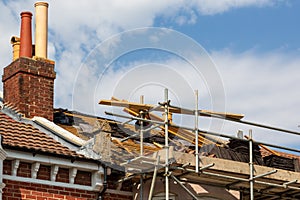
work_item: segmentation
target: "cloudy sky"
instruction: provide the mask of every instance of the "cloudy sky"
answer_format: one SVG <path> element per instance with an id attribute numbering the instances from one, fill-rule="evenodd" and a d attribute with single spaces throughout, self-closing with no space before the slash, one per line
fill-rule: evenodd
<path id="1" fill-rule="evenodd" d="M 298 87 L 300 79 L 300 28 L 299 24 L 300 14 L 300 2 L 289 0 L 201 0 L 189 1 L 175 0 L 155 1 L 141 0 L 124 1 L 120 0 L 102 1 L 97 0 L 81 1 L 49 1 L 49 37 L 48 58 L 56 61 L 55 106 L 72 109 L 103 116 L 103 107 L 96 105 L 99 99 L 108 99 L 112 96 L 122 99 L 138 101 L 140 95 L 145 95 L 145 103 L 155 103 L 164 99 L 163 88 L 168 87 L 173 104 L 194 109 L 194 90 L 199 90 L 199 107 L 203 109 L 239 113 L 245 114 L 245 120 L 259 122 L 297 131 L 300 131 L 300 91 Z M 1 0 L 0 5 L 0 67 L 5 67 L 11 62 L 12 54 L 10 39 L 11 35 L 19 35 L 20 11 L 34 11 L 34 0 Z M 272 143 L 284 143 L 292 147 L 298 146 L 299 137 L 253 128 L 255 138 Z M 225 123 L 221 130 L 232 135 L 239 129 L 247 133 L 250 127 L 229 123 Z M 205 129 L 220 130 L 211 125 L 213 122 L 200 118 L 200 124 Z M 189 125 L 193 125 L 191 117 L 186 117 L 182 120 Z"/>

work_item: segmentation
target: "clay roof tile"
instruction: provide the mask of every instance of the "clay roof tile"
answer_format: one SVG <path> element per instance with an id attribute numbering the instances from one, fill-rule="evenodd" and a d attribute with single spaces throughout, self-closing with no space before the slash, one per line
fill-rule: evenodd
<path id="1" fill-rule="evenodd" d="M 9 148 L 18 148 L 30 150 L 40 152 L 55 154 L 63 156 L 74 157 L 78 157 L 83 158 L 83 156 L 71 150 L 54 139 L 31 125 L 16 121 L 0 111 L 0 133 L 2 137 L 3 141 L 2 140 L 2 145 Z"/>

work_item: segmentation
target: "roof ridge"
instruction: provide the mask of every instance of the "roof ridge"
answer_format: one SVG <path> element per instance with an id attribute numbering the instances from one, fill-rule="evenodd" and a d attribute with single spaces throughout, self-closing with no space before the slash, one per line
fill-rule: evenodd
<path id="1" fill-rule="evenodd" d="M 86 142 L 86 141 L 71 133 L 67 130 L 59 126 L 45 118 L 37 116 L 36 116 L 31 119 L 31 120 L 38 125 L 43 127 L 47 129 L 55 134 L 71 143 L 76 144 L 74 145 L 80 146 L 84 145 Z"/>

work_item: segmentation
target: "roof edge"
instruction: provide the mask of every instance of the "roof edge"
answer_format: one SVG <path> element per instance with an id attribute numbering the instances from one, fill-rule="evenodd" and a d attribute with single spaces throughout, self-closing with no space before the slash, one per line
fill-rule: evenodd
<path id="1" fill-rule="evenodd" d="M 83 146 L 87 141 L 84 140 L 76 136 L 68 131 L 64 129 L 52 122 L 46 119 L 47 118 L 39 117 L 36 116 L 32 118 L 32 121 L 36 124 L 50 131 L 60 137 L 73 144 L 78 146 L 79 147 Z"/>

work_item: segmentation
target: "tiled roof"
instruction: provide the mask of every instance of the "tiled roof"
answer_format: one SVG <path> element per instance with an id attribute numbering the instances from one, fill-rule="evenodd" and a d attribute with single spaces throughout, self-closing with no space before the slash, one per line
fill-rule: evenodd
<path id="1" fill-rule="evenodd" d="M 282 156 L 282 157 L 294 159 L 300 159 L 300 156 L 298 155 L 288 153 L 276 151 L 277 150 L 272 150 L 272 152 L 269 151 L 263 148 L 261 148 L 260 151 L 263 157 L 266 157 L 272 155 Z"/>
<path id="2" fill-rule="evenodd" d="M 71 157 L 84 157 L 64 146 L 60 143 L 31 125 L 16 121 L 0 111 L 0 133 L 3 139 L 2 143 L 3 147 L 8 148 L 15 148 L 38 152 L 48 153 Z"/>

